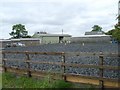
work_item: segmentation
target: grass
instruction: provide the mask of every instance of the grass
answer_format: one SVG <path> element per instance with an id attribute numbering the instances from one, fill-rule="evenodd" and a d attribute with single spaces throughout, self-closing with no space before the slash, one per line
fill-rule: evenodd
<path id="1" fill-rule="evenodd" d="M 42 79 L 34 78 L 30 78 L 26 76 L 18 76 L 14 74 L 8 73 L 3 73 L 2 76 L 2 82 L 3 80 L 2 84 L 2 88 L 79 88 L 83 87 L 81 88 L 85 87 L 83 88 L 89 88 L 86 90 L 91 90 L 90 87 L 91 89 L 91 85 L 88 85 L 84 87 L 83 85 L 81 86 L 80 84 L 79 86 L 69 82 L 66 82 L 62 80 L 53 80 L 49 78 L 51 77 L 47 76 L 46 78 Z"/>
<path id="2" fill-rule="evenodd" d="M 64 81 L 62 80 L 51 80 L 47 78 L 44 78 L 43 80 L 32 78 L 31 78 L 24 76 L 17 76 L 13 74 L 9 73 L 4 73 L 2 79 L 3 77 L 3 83 L 2 81 L 3 85 L 3 88 L 71 88 L 72 84 Z"/>
<path id="3" fill-rule="evenodd" d="M 2 73 L 0 73 L 0 90 L 2 87 Z"/>

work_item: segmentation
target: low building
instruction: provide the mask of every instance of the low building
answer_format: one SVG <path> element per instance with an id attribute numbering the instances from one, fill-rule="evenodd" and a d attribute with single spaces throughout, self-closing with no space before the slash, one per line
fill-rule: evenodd
<path id="1" fill-rule="evenodd" d="M 41 40 L 42 45 L 43 44 L 47 44 L 52 43 L 50 44 L 55 43 L 60 43 L 69 42 L 69 41 L 71 37 L 71 35 L 65 34 L 54 34 L 42 33 L 38 32 L 36 33 L 31 37 L 36 38 L 40 38 Z"/>
<path id="2" fill-rule="evenodd" d="M 2 39 L 1 38 L 0 43 L 2 46 L 3 47 L 7 46 L 5 45 L 10 45 L 14 43 L 21 43 L 25 45 L 26 46 L 31 46 L 40 45 L 41 43 L 41 39 L 39 38 L 22 38 L 18 39 Z"/>
<path id="3" fill-rule="evenodd" d="M 75 37 L 71 38 L 70 42 L 73 43 L 112 43 L 113 39 L 111 35 L 83 35 L 85 36 Z"/>
<path id="4" fill-rule="evenodd" d="M 73 43 L 115 43 L 115 39 L 111 37 L 113 36 L 109 35 L 104 35 L 106 34 L 102 31 L 93 31 L 89 32 L 85 32 L 85 35 L 83 36 L 70 38 L 72 39 L 70 40 L 72 44 Z"/>

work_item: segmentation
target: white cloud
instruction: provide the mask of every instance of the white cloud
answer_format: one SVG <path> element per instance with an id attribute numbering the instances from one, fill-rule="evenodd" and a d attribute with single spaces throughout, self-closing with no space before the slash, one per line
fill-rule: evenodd
<path id="1" fill-rule="evenodd" d="M 30 35 L 37 31 L 46 31 L 50 33 L 61 33 L 62 28 L 64 31 L 64 33 L 66 33 L 70 34 L 74 36 L 79 36 L 85 33 L 85 31 L 90 31 L 92 26 L 96 24 L 102 26 L 104 31 L 107 31 L 112 28 L 112 26 L 118 21 L 116 20 L 115 20 L 117 12 L 118 7 L 117 6 L 118 0 L 1 0 L 0 7 L 0 20 L 3 22 L 0 22 L 0 29 L 5 32 L 0 32 L 0 38 L 10 38 L 9 33 L 11 30 L 12 25 L 15 24 L 20 23 L 25 25 L 27 30 L 28 30 Z"/>

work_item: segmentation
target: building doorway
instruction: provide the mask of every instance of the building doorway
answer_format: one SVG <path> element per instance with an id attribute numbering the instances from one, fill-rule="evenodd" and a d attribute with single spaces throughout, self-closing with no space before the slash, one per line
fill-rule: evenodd
<path id="1" fill-rule="evenodd" d="M 63 36 L 59 36 L 59 43 L 62 43 L 63 41 Z"/>

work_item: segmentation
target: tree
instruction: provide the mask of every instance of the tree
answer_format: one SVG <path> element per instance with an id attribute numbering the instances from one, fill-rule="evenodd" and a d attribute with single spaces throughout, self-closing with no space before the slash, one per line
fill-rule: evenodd
<path id="1" fill-rule="evenodd" d="M 101 27 L 98 25 L 94 25 L 92 28 L 94 29 L 91 31 L 102 31 L 102 27 Z"/>
<path id="2" fill-rule="evenodd" d="M 104 34 L 108 35 L 112 35 L 114 31 L 114 29 L 110 30 L 106 33 Z"/>
<path id="3" fill-rule="evenodd" d="M 117 40 L 120 42 L 120 30 L 116 29 L 113 33 L 112 36 Z"/>
<path id="4" fill-rule="evenodd" d="M 26 31 L 25 26 L 26 25 L 19 24 L 17 24 L 15 25 L 12 26 L 12 31 L 13 32 L 9 33 L 12 37 L 13 38 L 21 38 L 30 37 L 28 35 L 28 31 Z"/>
<path id="5" fill-rule="evenodd" d="M 113 35 L 111 36 L 116 39 L 116 41 L 117 39 L 119 43 L 120 41 L 120 21 L 119 23 L 120 19 L 120 16 L 117 17 L 118 21 L 118 22 L 115 26 L 114 24 L 114 29 L 110 30 L 105 34 L 109 35 Z"/>
<path id="6" fill-rule="evenodd" d="M 117 23 L 114 27 L 114 29 L 110 30 L 105 34 L 109 35 L 113 35 L 111 36 L 116 39 L 116 40 L 120 42 L 120 23 L 118 21 L 118 25 Z"/>
<path id="7" fill-rule="evenodd" d="M 120 42 L 120 23 L 116 24 L 114 27 L 114 29 L 110 30 L 105 34 L 109 35 L 113 35 L 111 36 Z"/>

